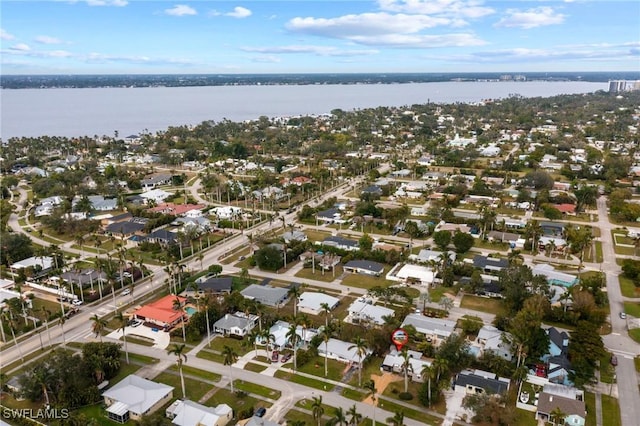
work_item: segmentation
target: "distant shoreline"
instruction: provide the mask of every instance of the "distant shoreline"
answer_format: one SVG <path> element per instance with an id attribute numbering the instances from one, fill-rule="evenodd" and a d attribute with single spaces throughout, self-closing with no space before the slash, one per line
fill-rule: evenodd
<path id="1" fill-rule="evenodd" d="M 154 74 L 90 75 L 5 75 L 0 77 L 0 89 L 41 89 L 100 88 L 186 87 L 229 86 L 280 86 L 303 85 L 360 85 L 429 83 L 434 82 L 525 82 L 532 81 L 555 82 L 606 82 L 610 80 L 640 80 L 640 72 L 620 71 L 621 72 L 562 72 L 482 73 L 369 73 L 335 74 L 329 73 L 307 74 Z"/>

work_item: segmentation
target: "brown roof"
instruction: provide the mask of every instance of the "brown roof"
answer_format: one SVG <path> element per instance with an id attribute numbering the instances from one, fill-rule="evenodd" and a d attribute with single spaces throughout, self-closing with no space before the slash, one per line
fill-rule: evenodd
<path id="1" fill-rule="evenodd" d="M 538 400 L 537 411 L 544 414 L 549 414 L 557 408 L 567 415 L 578 415 L 586 419 L 586 410 L 584 401 L 581 401 L 543 392 L 540 395 Z"/>

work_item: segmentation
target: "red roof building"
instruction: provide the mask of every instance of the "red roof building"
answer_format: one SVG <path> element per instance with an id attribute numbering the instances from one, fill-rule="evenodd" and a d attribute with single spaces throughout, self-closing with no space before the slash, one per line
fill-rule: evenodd
<path id="1" fill-rule="evenodd" d="M 203 205 L 183 204 L 165 203 L 160 204 L 148 210 L 152 212 L 157 212 L 169 215 L 180 216 L 185 214 L 190 211 L 197 210 L 202 210 L 205 206 Z"/>
<path id="2" fill-rule="evenodd" d="M 143 306 L 134 312 L 134 317 L 143 321 L 152 323 L 164 328 L 170 328 L 182 321 L 182 317 L 186 315 L 182 307 L 183 307 L 187 299 L 182 297 L 172 295 L 168 295 L 158 300 Z M 176 299 L 180 301 L 181 307 L 178 311 L 174 309 L 174 302 Z"/>
<path id="3" fill-rule="evenodd" d="M 568 203 L 563 203 L 561 204 L 554 204 L 551 206 L 557 209 L 562 213 L 565 214 L 575 214 L 576 205 Z"/>

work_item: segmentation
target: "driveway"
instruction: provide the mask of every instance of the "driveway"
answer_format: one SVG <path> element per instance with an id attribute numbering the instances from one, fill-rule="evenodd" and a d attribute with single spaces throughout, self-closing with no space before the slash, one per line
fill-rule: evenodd
<path id="1" fill-rule="evenodd" d="M 161 330 L 154 331 L 150 328 L 143 325 L 136 327 L 125 327 L 124 332 L 126 336 L 138 336 L 153 340 L 155 342 L 152 347 L 164 350 L 170 345 L 170 334 Z M 122 330 L 116 330 L 107 335 L 106 337 L 117 340 L 119 340 L 122 335 Z"/>

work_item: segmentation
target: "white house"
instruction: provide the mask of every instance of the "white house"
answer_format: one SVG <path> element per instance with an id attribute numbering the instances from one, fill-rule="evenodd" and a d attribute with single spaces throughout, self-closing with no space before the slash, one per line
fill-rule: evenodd
<path id="1" fill-rule="evenodd" d="M 173 387 L 167 385 L 154 382 L 132 374 L 126 377 L 107 391 L 102 394 L 106 406 L 109 419 L 123 424 L 130 420 L 140 420 L 143 416 L 151 414 L 169 402 L 173 396 Z"/>
<path id="2" fill-rule="evenodd" d="M 456 321 L 427 317 L 420 314 L 408 314 L 405 318 L 401 326 L 401 328 L 411 324 L 415 328 L 417 332 L 426 336 L 427 340 L 431 339 L 435 346 L 437 345 L 442 341 L 448 338 L 454 332 L 456 325 Z"/>
<path id="3" fill-rule="evenodd" d="M 215 207 L 210 210 L 210 213 L 215 216 L 219 219 L 225 220 L 229 220 L 238 217 L 242 213 L 242 209 L 238 207 L 230 206 L 221 206 L 219 207 Z"/>
<path id="4" fill-rule="evenodd" d="M 154 189 L 141 193 L 140 197 L 144 199 L 147 203 L 152 202 L 157 204 L 161 203 L 170 196 L 173 195 L 168 192 L 161 189 Z"/>
<path id="5" fill-rule="evenodd" d="M 319 355 L 345 363 L 349 363 L 359 367 L 361 361 L 363 361 L 372 354 L 372 350 L 367 348 L 364 356 L 360 357 L 353 343 L 345 342 L 334 338 L 330 338 L 326 345 L 324 343 L 318 346 L 318 352 Z"/>
<path id="6" fill-rule="evenodd" d="M 270 328 L 269 333 L 274 337 L 269 343 L 274 350 L 278 350 L 280 351 L 291 346 L 289 342 L 290 338 L 288 335 L 290 330 L 291 324 L 285 321 L 279 320 Z M 298 346 L 301 346 L 310 342 L 319 332 L 315 329 L 305 328 L 299 325 L 296 328 L 296 334 L 298 337 Z M 260 345 L 266 345 L 267 341 L 263 337 L 258 337 L 255 342 Z"/>
<path id="7" fill-rule="evenodd" d="M 332 311 L 339 304 L 340 300 L 339 298 L 328 295 L 324 293 L 314 292 L 305 292 L 300 295 L 297 307 L 299 311 L 308 313 L 314 315 L 321 315 L 324 311 L 322 306 L 325 302 Z"/>
<path id="8" fill-rule="evenodd" d="M 422 371 L 425 366 L 431 366 L 432 362 L 422 358 L 422 353 L 416 351 L 408 350 L 410 368 L 408 372 L 409 377 L 411 377 L 412 381 L 423 382 Z M 401 353 L 394 349 L 392 349 L 385 357 L 381 365 L 381 370 L 397 373 L 403 373 L 403 369 L 404 359 Z"/>
<path id="9" fill-rule="evenodd" d="M 392 316 L 396 313 L 394 310 L 380 306 L 373 305 L 371 300 L 359 298 L 350 305 L 348 309 L 348 315 L 345 319 L 345 322 L 360 323 L 366 323 L 378 325 L 383 325 L 385 322 L 383 317 Z"/>
<path id="10" fill-rule="evenodd" d="M 475 356 L 479 357 L 486 353 L 492 353 L 511 362 L 513 356 L 511 346 L 506 341 L 507 339 L 503 338 L 503 334 L 507 334 L 490 325 L 484 325 L 479 331 L 477 337 L 470 345 L 470 350 Z"/>
<path id="11" fill-rule="evenodd" d="M 216 407 L 208 407 L 189 400 L 176 400 L 173 404 L 168 407 L 165 412 L 167 418 L 171 419 L 173 424 L 180 426 L 224 426 L 232 420 L 233 416 L 233 410 L 228 404 L 220 404 Z"/>
<path id="12" fill-rule="evenodd" d="M 227 314 L 223 317 L 214 323 L 213 332 L 225 335 L 226 336 L 236 336 L 243 337 L 249 333 L 256 325 L 259 318 L 257 315 L 249 314 L 245 314 L 241 312 L 237 312 L 233 314 Z"/>
<path id="13" fill-rule="evenodd" d="M 419 284 L 427 287 L 433 284 L 435 277 L 435 272 L 432 268 L 413 264 L 404 264 L 392 277 L 391 273 L 387 275 L 387 279 L 401 282 L 407 284 Z"/>
<path id="14" fill-rule="evenodd" d="M 15 263 L 10 266 L 11 269 L 16 270 L 23 269 L 31 267 L 35 268 L 38 267 L 43 271 L 49 270 L 53 265 L 54 261 L 52 257 L 44 256 L 36 256 L 27 258 Z"/>

